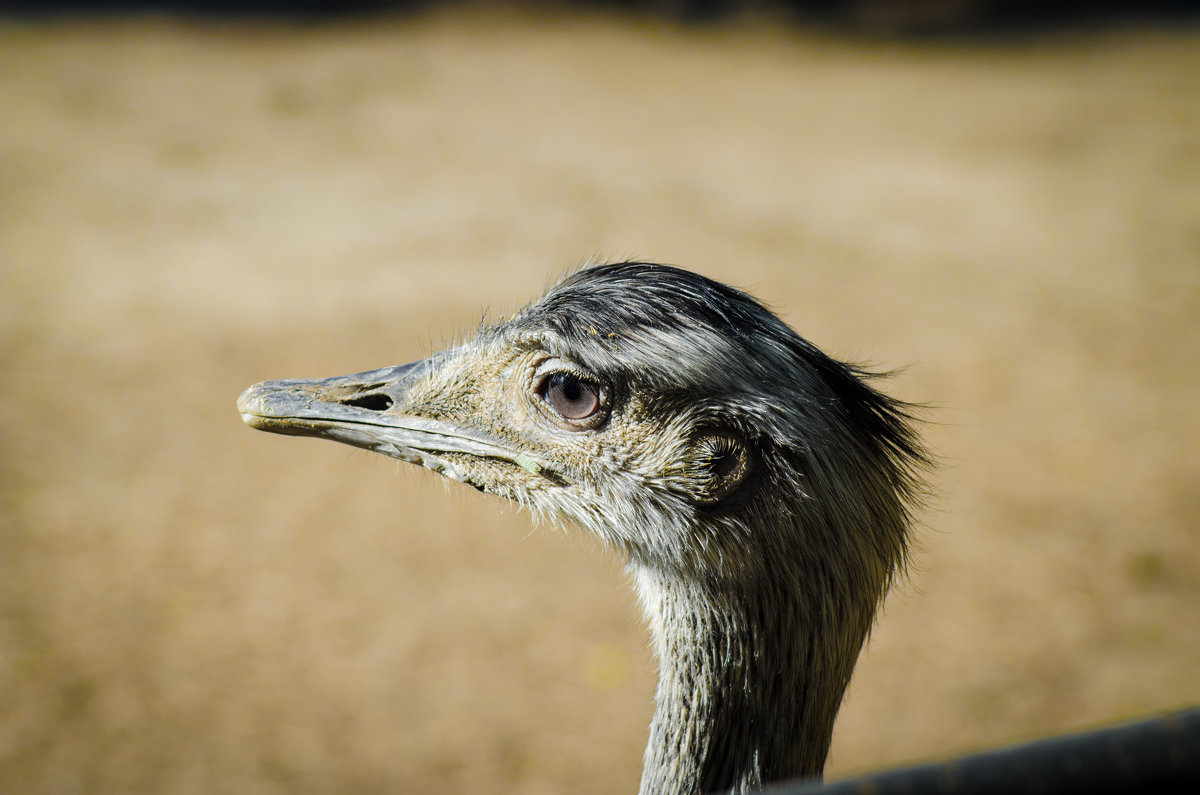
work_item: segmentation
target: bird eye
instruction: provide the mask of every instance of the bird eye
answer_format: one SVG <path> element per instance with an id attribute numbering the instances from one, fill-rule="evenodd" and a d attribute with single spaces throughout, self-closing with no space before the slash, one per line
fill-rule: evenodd
<path id="1" fill-rule="evenodd" d="M 557 372 L 545 379 L 539 391 L 543 400 L 563 419 L 576 423 L 595 417 L 602 407 L 602 389 L 599 385 L 568 372 Z"/>

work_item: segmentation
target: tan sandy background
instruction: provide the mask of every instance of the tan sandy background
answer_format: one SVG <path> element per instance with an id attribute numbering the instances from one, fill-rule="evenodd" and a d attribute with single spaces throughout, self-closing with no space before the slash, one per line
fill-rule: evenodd
<path id="1" fill-rule="evenodd" d="M 582 535 L 535 528 L 508 505 L 382 458 L 325 443 L 257 434 L 240 425 L 233 400 L 262 378 L 327 376 L 409 361 L 470 330 L 483 312 L 514 309 L 582 259 L 636 255 L 681 264 L 752 290 L 833 355 L 909 368 L 890 385 L 896 395 L 940 405 L 926 434 L 943 459 L 914 577 L 891 597 L 838 720 L 830 775 L 945 755 L 1200 702 L 1200 33 L 1138 28 L 1049 33 L 988 42 L 856 40 L 799 28 L 740 23 L 695 30 L 619 17 L 460 12 L 306 27 L 143 20 L 0 25 L 0 791 L 31 793 L 633 792 L 652 699 L 653 661 L 619 561 Z"/>

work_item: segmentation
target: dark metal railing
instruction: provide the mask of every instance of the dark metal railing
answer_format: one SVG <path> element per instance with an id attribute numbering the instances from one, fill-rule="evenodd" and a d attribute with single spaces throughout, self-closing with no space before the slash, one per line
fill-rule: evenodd
<path id="1" fill-rule="evenodd" d="M 1152 718 L 1088 732 L 1050 738 L 969 755 L 944 762 L 894 769 L 833 782 L 796 782 L 767 788 L 764 792 L 775 795 L 887 795 L 936 793 L 971 795 L 1064 795 L 1070 793 L 1149 795 L 1200 795 L 1200 707 L 1192 707 Z"/>

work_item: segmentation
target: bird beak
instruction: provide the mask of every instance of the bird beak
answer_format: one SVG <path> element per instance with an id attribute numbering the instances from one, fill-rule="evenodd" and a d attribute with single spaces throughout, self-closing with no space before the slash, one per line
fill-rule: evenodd
<path id="1" fill-rule="evenodd" d="M 287 435 L 310 436 L 337 441 L 423 466 L 452 479 L 466 482 L 465 472 L 441 454 L 458 453 L 509 461 L 535 474 L 551 475 L 546 465 L 526 453 L 510 449 L 475 430 L 428 417 L 407 414 L 403 411 L 409 391 L 443 364 L 452 352 L 445 352 L 419 362 L 332 378 L 305 380 L 271 380 L 254 385 L 241 394 L 237 405 L 243 421 L 252 428 Z"/>

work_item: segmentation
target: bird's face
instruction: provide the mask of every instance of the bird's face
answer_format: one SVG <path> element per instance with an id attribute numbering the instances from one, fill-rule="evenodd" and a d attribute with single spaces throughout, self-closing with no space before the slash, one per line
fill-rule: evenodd
<path id="1" fill-rule="evenodd" d="M 566 278 L 535 303 L 505 321 L 482 328 L 472 341 L 412 364 L 327 379 L 264 382 L 248 389 L 238 401 L 243 420 L 259 430 L 331 439 L 405 460 L 528 507 L 537 516 L 574 521 L 625 551 L 636 564 L 711 582 L 775 576 L 781 566 L 822 564 L 828 572 L 870 568 L 872 582 L 882 583 L 902 555 L 908 500 L 918 491 L 912 469 L 924 460 L 902 407 L 861 382 L 855 370 L 826 357 L 749 296 L 697 275 L 665 266 L 625 263 L 582 270 Z"/>
<path id="2" fill-rule="evenodd" d="M 668 395 L 632 388 L 626 375 L 580 359 L 569 341 L 544 329 L 535 332 L 520 324 L 509 323 L 483 329 L 475 340 L 416 363 L 326 379 L 266 381 L 249 388 L 238 400 L 243 420 L 252 427 L 276 433 L 313 436 L 342 442 L 414 463 L 483 491 L 516 501 L 542 517 L 573 520 L 638 557 L 655 558 L 663 554 L 659 546 L 686 546 L 664 536 L 675 522 L 684 533 L 691 517 L 742 501 L 757 467 L 752 451 L 735 429 L 718 426 L 695 400 L 673 406 Z M 608 343 L 615 348 L 622 343 L 614 337 Z"/>

